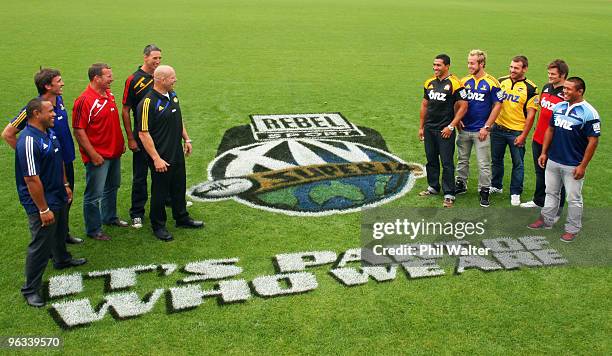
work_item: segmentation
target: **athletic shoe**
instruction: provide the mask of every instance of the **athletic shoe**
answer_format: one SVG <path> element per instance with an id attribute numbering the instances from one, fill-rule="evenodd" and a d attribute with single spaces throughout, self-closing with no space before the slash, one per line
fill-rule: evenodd
<path id="1" fill-rule="evenodd" d="M 573 234 L 568 232 L 565 232 L 562 236 L 561 234 L 560 240 L 566 242 L 573 242 L 577 236 L 577 234 Z"/>
<path id="2" fill-rule="evenodd" d="M 489 190 L 485 188 L 484 188 L 479 191 L 480 196 L 480 206 L 483 207 L 488 207 L 490 206 L 489 195 L 490 197 Z"/>
<path id="3" fill-rule="evenodd" d="M 529 224 L 527 227 L 530 229 L 536 230 L 545 229 L 551 229 L 552 227 L 545 224 L 545 223 L 541 216 L 540 218 L 533 223 Z"/>
<path id="4" fill-rule="evenodd" d="M 190 201 L 186 201 L 186 207 L 188 208 L 192 206 L 193 204 L 194 203 Z"/>
<path id="5" fill-rule="evenodd" d="M 490 187 L 490 190 L 489 190 L 491 194 L 499 193 L 499 194 L 503 193 L 503 188 Z"/>
<path id="6" fill-rule="evenodd" d="M 142 218 L 138 217 L 134 218 L 133 218 L 131 223 L 131 227 L 136 228 L 134 229 L 139 229 L 143 227 Z"/>
<path id="7" fill-rule="evenodd" d="M 527 201 L 529 202 L 522 203 L 521 202 L 520 207 L 525 208 L 533 208 L 540 207 L 533 201 Z"/>
<path id="8" fill-rule="evenodd" d="M 519 206 L 521 203 L 520 199 L 520 195 L 516 194 L 512 194 L 511 197 L 511 205 L 514 206 Z"/>
<path id="9" fill-rule="evenodd" d="M 455 189 L 455 194 L 463 194 L 467 192 L 467 187 L 466 182 L 460 179 L 457 179 L 455 183 L 456 188 Z"/>
<path id="10" fill-rule="evenodd" d="M 430 187 L 429 186 L 426 190 L 419 193 L 419 196 L 424 197 L 428 196 L 437 195 L 438 193 L 437 191 Z"/>
<path id="11" fill-rule="evenodd" d="M 450 198 L 445 198 L 443 203 L 443 207 L 446 208 L 452 208 L 454 203 L 454 200 Z"/>

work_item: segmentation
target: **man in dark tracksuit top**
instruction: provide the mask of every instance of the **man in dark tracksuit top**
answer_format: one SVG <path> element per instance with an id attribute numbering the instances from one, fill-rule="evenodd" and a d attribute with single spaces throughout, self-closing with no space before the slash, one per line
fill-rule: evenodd
<path id="1" fill-rule="evenodd" d="M 58 70 L 49 68 L 43 68 L 35 74 L 34 81 L 41 99 L 52 103 L 55 111 L 54 130 L 60 142 L 64 167 L 70 188 L 74 193 L 74 167 L 73 162 L 75 158 L 75 151 L 74 144 L 68 121 L 68 115 L 62 98 L 64 83 L 62 79 L 61 74 Z M 25 128 L 27 123 L 25 106 L 16 117 L 12 119 L 3 131 L 2 135 L 6 142 L 14 149 L 17 141 L 17 136 L 21 130 Z M 83 243 L 83 239 L 72 236 L 67 230 L 66 239 L 66 243 L 75 244 Z M 72 204 L 68 203 L 68 213 Z"/>
<path id="2" fill-rule="evenodd" d="M 450 56 L 441 53 L 434 60 L 433 66 L 434 76 L 424 82 L 424 96 L 421 104 L 419 138 L 424 142 L 427 161 L 426 165 L 428 188 L 419 194 L 423 197 L 440 193 L 440 160 L 442 164 L 442 190 L 444 194 L 444 207 L 452 207 L 455 197 L 454 157 L 455 141 L 455 129 L 462 119 L 468 109 L 467 93 L 456 76 L 449 73 L 450 65 Z"/>
<path id="3" fill-rule="evenodd" d="M 148 166 L 146 153 L 143 148 L 138 137 L 137 130 L 139 124 L 136 120 L 136 106 L 153 87 L 153 72 L 159 66 L 161 59 L 161 49 L 152 44 L 146 46 L 143 51 L 144 59 L 143 65 L 135 72 L 126 79 L 123 97 L 122 119 L 128 142 L 128 147 L 133 153 L 133 158 L 130 218 L 131 218 L 131 226 L 135 228 L 141 228 L 143 219 L 145 212 L 145 205 L 148 199 L 147 184 Z M 134 113 L 133 131 L 130 120 L 130 110 Z"/>
<path id="4" fill-rule="evenodd" d="M 186 185 L 186 176 L 184 155 L 190 155 L 192 148 L 191 141 L 183 124 L 178 98 L 173 90 L 177 78 L 174 69 L 169 66 L 161 65 L 154 71 L 154 87 L 138 105 L 136 113 L 137 119 L 140 123 L 139 134 L 142 144 L 149 156 L 149 163 L 152 174 L 151 201 L 150 206 L 150 218 L 154 234 L 159 240 L 168 241 L 174 239 L 166 228 L 165 199 L 170 196 L 173 216 L 177 227 L 196 228 L 203 227 L 203 221 L 196 221 L 189 217 L 186 207 L 185 193 Z M 185 140 L 184 148 L 181 143 L 181 139 Z"/>
<path id="5" fill-rule="evenodd" d="M 26 105 L 26 112 L 28 123 L 19 136 L 15 152 L 15 172 L 17 188 L 20 201 L 27 213 L 32 240 L 28 246 L 25 270 L 26 281 L 21 291 L 29 305 L 42 308 L 45 304 L 39 293 L 45 268 L 51 255 L 56 269 L 81 265 L 86 263 L 86 259 L 73 259 L 66 249 L 65 238 L 67 231 L 67 204 L 72 198 L 72 192 L 65 176 L 61 150 L 58 138 L 51 129 L 54 125 L 55 112 L 51 102 L 35 98 Z"/>

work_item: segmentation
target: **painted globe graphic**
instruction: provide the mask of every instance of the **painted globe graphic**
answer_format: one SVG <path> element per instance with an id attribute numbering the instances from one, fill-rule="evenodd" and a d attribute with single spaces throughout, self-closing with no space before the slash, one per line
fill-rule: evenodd
<path id="1" fill-rule="evenodd" d="M 209 181 L 191 189 L 189 194 L 196 200 L 218 200 L 230 197 L 239 202 L 257 208 L 293 215 L 305 215 L 309 216 L 356 211 L 366 207 L 379 205 L 385 202 L 395 199 L 411 189 L 416 177 L 423 173 L 421 166 L 407 163 L 386 151 L 359 143 L 336 140 L 288 139 L 248 145 L 229 150 L 218 156 L 209 166 Z"/>

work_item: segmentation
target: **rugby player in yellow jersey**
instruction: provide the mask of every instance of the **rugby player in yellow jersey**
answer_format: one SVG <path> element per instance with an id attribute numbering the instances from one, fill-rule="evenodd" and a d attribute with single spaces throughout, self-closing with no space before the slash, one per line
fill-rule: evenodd
<path id="1" fill-rule="evenodd" d="M 510 185 L 511 205 L 516 206 L 520 205 L 520 195 L 523 191 L 524 169 L 525 141 L 532 127 L 535 115 L 538 109 L 538 99 L 537 86 L 525 77 L 528 67 L 528 60 L 524 55 L 513 57 L 510 66 L 510 75 L 503 77 L 499 79 L 500 86 L 499 97 L 503 101 L 500 113 L 490 132 L 491 142 L 492 170 L 491 193 L 499 193 L 503 192 L 504 158 L 506 147 L 509 147 L 512 161 L 512 171 Z"/>

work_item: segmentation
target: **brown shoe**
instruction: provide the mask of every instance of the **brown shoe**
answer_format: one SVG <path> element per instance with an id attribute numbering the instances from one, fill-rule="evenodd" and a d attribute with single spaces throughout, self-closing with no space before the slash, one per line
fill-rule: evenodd
<path id="1" fill-rule="evenodd" d="M 105 225 L 109 226 L 126 227 L 130 226 L 130 224 L 129 223 L 118 218 L 113 221 L 108 223 L 105 223 Z"/>
<path id="2" fill-rule="evenodd" d="M 90 237 L 94 239 L 95 240 L 103 241 L 107 241 L 111 240 L 111 237 L 105 234 L 105 233 L 101 231 L 96 234 L 91 236 L 87 235 Z"/>
<path id="3" fill-rule="evenodd" d="M 446 208 L 452 208 L 454 203 L 454 200 L 450 198 L 445 198 L 443 203 L 443 207 Z"/>

